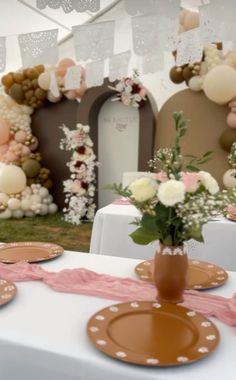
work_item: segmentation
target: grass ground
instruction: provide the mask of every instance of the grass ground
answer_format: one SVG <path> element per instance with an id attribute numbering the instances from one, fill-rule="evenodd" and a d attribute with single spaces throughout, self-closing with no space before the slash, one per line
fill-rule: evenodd
<path id="1" fill-rule="evenodd" d="M 31 218 L 0 220 L 0 242 L 9 242 L 32 241 L 38 241 L 49 242 L 61 245 L 66 250 L 72 250 L 85 252 L 89 252 L 89 247 L 92 227 L 92 223 L 84 223 L 78 226 L 73 225 L 64 221 L 62 213 L 56 213 L 56 214 Z"/>

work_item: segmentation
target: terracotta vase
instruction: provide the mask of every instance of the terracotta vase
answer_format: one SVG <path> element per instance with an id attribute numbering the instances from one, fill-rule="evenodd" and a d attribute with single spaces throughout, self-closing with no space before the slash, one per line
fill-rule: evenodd
<path id="1" fill-rule="evenodd" d="M 158 292 L 157 299 L 162 302 L 177 303 L 183 302 L 183 292 L 186 286 L 187 274 L 188 263 L 188 259 L 186 251 L 183 246 L 166 246 L 161 244 L 155 255 L 154 263 L 153 280 Z"/>

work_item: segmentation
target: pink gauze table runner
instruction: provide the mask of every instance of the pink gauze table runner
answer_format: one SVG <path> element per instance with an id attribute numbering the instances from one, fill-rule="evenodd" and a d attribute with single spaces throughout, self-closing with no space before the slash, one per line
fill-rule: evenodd
<path id="1" fill-rule="evenodd" d="M 137 301 L 156 300 L 156 289 L 152 284 L 136 279 L 119 277 L 98 273 L 84 268 L 66 269 L 56 272 L 50 272 L 46 271 L 36 264 L 31 264 L 24 262 L 20 262 L 15 264 L 6 264 L 0 263 L 0 278 L 14 282 L 21 281 L 29 281 L 38 280 L 42 281 L 55 291 L 60 292 L 74 293 L 105 298 L 120 301 L 127 302 L 136 300 Z M 236 292 L 231 298 L 227 298 L 220 296 L 213 295 L 193 290 L 189 290 L 184 293 L 184 304 L 182 305 L 208 316 L 213 316 L 225 323 L 232 326 L 236 326 Z"/>

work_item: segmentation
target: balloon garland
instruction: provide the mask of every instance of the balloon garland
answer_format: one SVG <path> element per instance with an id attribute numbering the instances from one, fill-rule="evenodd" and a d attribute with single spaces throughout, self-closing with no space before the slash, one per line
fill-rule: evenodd
<path id="1" fill-rule="evenodd" d="M 69 90 L 65 88 L 65 78 L 69 67 L 76 66 L 75 62 L 69 58 L 65 58 L 60 61 L 56 67 L 46 67 L 43 65 L 38 65 L 32 68 L 25 69 L 17 72 L 11 72 L 3 76 L 1 80 L 4 90 L 6 94 L 0 96 L 0 219 L 31 217 L 38 215 L 45 215 L 49 213 L 55 213 L 58 207 L 53 202 L 53 198 L 49 193 L 52 183 L 50 176 L 50 171 L 42 165 L 42 158 L 38 148 L 38 139 L 32 134 L 31 127 L 31 115 L 35 109 L 42 107 L 47 101 L 54 102 L 60 101 L 63 95 L 69 99 L 75 99 L 80 100 L 86 90 L 85 75 L 85 71 L 81 66 L 80 71 L 80 88 Z M 54 74 L 59 95 L 55 96 L 51 90 L 51 80 Z"/>
<path id="2" fill-rule="evenodd" d="M 227 116 L 226 123 L 229 128 L 225 129 L 219 138 L 219 144 L 223 150 L 230 152 L 233 143 L 236 142 L 236 51 L 231 51 L 226 54 L 223 53 L 223 46 L 221 42 L 210 44 L 204 47 L 201 62 L 193 62 L 179 66 L 175 65 L 170 69 L 169 76 L 172 82 L 178 84 L 184 82 L 193 91 L 203 91 L 207 98 L 217 104 L 222 105 L 228 104 L 230 110 Z M 199 13 L 190 11 L 186 9 L 182 9 L 179 18 L 179 33 L 193 29 L 199 26 Z M 223 182 L 226 186 L 230 185 L 236 186 L 235 178 L 231 176 L 230 171 L 226 171 Z M 176 58 L 176 51 L 172 53 Z"/>

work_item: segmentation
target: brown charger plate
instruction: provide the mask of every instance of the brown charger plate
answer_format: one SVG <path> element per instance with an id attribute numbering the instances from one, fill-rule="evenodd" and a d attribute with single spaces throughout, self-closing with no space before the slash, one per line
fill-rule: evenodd
<path id="1" fill-rule="evenodd" d="M 222 285 L 228 280 L 228 275 L 226 271 L 220 267 L 210 263 L 202 261 L 194 260 L 189 260 L 189 265 L 187 279 L 187 284 L 186 289 L 196 289 L 201 290 L 214 288 Z M 142 262 L 135 267 L 135 272 L 139 278 L 145 281 L 152 282 L 153 260 L 149 260 Z"/>
<path id="2" fill-rule="evenodd" d="M 126 362 L 149 366 L 173 366 L 187 364 L 202 359 L 214 350 L 219 342 L 219 333 L 215 325 L 202 315 L 187 308 L 173 304 L 153 302 L 134 302 L 116 304 L 103 309 L 96 313 L 89 321 L 87 327 L 87 332 L 92 342 L 99 350 L 108 355 L 119 360 Z"/>
<path id="3" fill-rule="evenodd" d="M 33 262 L 37 262 L 52 259 L 62 254 L 64 250 L 61 246 L 55 244 L 40 242 L 16 242 L 14 243 L 7 243 L 0 245 L 0 262 L 7 263 L 15 263 L 20 261 L 24 261 L 32 263 Z"/>
<path id="4" fill-rule="evenodd" d="M 9 302 L 15 297 L 17 290 L 15 284 L 7 280 L 1 279 L 0 280 L 0 306 L 1 306 Z"/>

